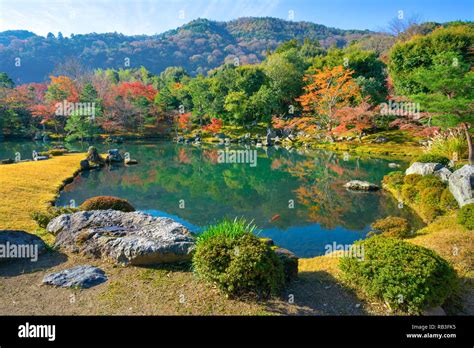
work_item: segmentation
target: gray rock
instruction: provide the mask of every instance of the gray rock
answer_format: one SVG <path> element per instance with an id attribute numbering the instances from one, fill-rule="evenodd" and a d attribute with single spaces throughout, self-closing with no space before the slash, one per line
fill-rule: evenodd
<path id="1" fill-rule="evenodd" d="M 82 265 L 67 269 L 59 272 L 53 273 L 46 275 L 43 279 L 43 283 L 45 284 L 64 287 L 89 288 L 107 281 L 107 278 L 104 271 L 96 267 L 88 265 Z"/>
<path id="2" fill-rule="evenodd" d="M 298 258 L 295 254 L 288 250 L 283 248 L 274 248 L 274 251 L 281 261 L 282 261 L 285 275 L 286 282 L 296 279 L 298 275 Z"/>
<path id="3" fill-rule="evenodd" d="M 422 315 L 427 316 L 446 316 L 446 312 L 444 310 L 441 306 L 437 306 L 439 307 L 435 307 L 427 309 L 423 311 Z"/>
<path id="4" fill-rule="evenodd" d="M 449 178 L 449 189 L 458 203 L 460 207 L 474 202 L 474 165 L 466 165 L 452 173 Z"/>
<path id="5" fill-rule="evenodd" d="M 395 163 L 389 163 L 388 166 L 390 168 L 399 168 L 400 166 L 399 164 Z"/>
<path id="6" fill-rule="evenodd" d="M 440 178 L 443 182 L 447 183 L 449 181 L 449 177 L 453 174 L 452 173 L 448 168 L 444 167 L 434 172 L 434 175 Z"/>
<path id="7" fill-rule="evenodd" d="M 87 256 L 112 260 L 117 263 L 124 264 L 138 265 L 177 262 L 190 260 L 195 246 L 195 239 L 186 227 L 169 218 L 155 217 L 139 212 L 125 212 L 110 210 L 97 210 L 95 211 L 83 211 L 71 214 L 65 214 L 51 220 L 47 227 L 48 231 L 56 235 L 55 246 L 59 247 L 71 252 L 81 253 Z"/>
<path id="8" fill-rule="evenodd" d="M 405 172 L 406 175 L 414 174 L 423 175 L 429 175 L 433 174 L 437 171 L 444 167 L 442 164 L 438 163 L 430 163 L 414 162 Z"/>
<path id="9" fill-rule="evenodd" d="M 0 262 L 4 260 L 26 258 L 36 262 L 37 257 L 45 252 L 46 252 L 46 245 L 40 237 L 18 230 L 0 230 Z"/>
<path id="10" fill-rule="evenodd" d="M 123 162 L 124 159 L 123 158 L 118 149 L 110 149 L 109 151 L 108 149 L 107 161 L 112 162 Z"/>
<path id="11" fill-rule="evenodd" d="M 125 162 L 123 162 L 127 165 L 134 165 L 138 164 L 138 161 L 134 159 L 125 159 Z"/>
<path id="12" fill-rule="evenodd" d="M 88 170 L 90 169 L 90 165 L 88 160 L 81 160 L 80 163 L 80 167 L 82 171 Z"/>
<path id="13" fill-rule="evenodd" d="M 378 136 L 377 138 L 373 140 L 373 143 L 379 143 L 377 144 L 386 143 L 390 140 L 387 138 L 382 136 Z"/>
<path id="14" fill-rule="evenodd" d="M 355 180 L 353 180 L 348 182 L 343 186 L 346 188 L 351 190 L 364 191 L 376 191 L 380 189 L 379 186 L 376 185 L 372 183 L 365 181 Z"/>

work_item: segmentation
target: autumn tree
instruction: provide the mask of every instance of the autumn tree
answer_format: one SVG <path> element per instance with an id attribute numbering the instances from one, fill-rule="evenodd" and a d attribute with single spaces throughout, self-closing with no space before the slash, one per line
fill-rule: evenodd
<path id="1" fill-rule="evenodd" d="M 325 67 L 321 70 L 317 70 L 315 74 L 305 76 L 305 81 L 309 82 L 304 88 L 305 93 L 301 97 L 297 99 L 301 104 L 305 112 L 316 118 L 320 125 L 330 133 L 337 122 L 336 113 L 339 109 L 349 106 L 361 97 L 361 92 L 359 87 L 352 77 L 353 71 L 340 66 L 336 66 L 332 68 Z"/>
<path id="2" fill-rule="evenodd" d="M 370 104 L 365 100 L 355 107 L 347 106 L 340 109 L 335 112 L 335 118 L 338 126 L 333 129 L 333 133 L 338 134 L 349 133 L 349 132 L 357 134 L 359 142 L 360 142 L 364 132 L 375 127 L 375 120 L 376 112 L 372 109 Z"/>

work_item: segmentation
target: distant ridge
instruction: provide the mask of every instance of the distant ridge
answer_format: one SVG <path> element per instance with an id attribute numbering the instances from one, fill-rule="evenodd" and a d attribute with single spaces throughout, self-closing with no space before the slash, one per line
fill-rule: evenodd
<path id="1" fill-rule="evenodd" d="M 305 38 L 320 40 L 322 47 L 344 46 L 350 41 L 376 33 L 366 30 L 344 30 L 308 22 L 297 22 L 267 17 L 261 18 L 246 17 L 226 22 L 221 22 L 204 19 L 196 19 L 178 28 L 154 35 L 139 35 L 129 36 L 117 33 L 96 33 L 72 35 L 67 38 L 49 33 L 46 38 L 25 30 L 11 30 L 0 32 L 0 71 L 5 72 L 17 83 L 45 81 L 57 65 L 71 57 L 78 58 L 87 68 L 125 68 L 125 58 L 130 58 L 130 67 L 144 66 L 153 73 L 159 73 L 169 66 L 182 66 L 192 74 L 204 73 L 238 56 L 242 64 L 257 63 L 263 59 L 267 51 L 275 49 L 281 42 L 295 38 L 301 41 Z M 15 66 L 15 58 L 21 58 L 21 67 Z"/>

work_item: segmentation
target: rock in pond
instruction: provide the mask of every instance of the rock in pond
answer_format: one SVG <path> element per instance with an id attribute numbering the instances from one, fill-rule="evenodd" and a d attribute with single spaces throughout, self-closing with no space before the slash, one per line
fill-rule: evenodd
<path id="1" fill-rule="evenodd" d="M 44 253 L 46 250 L 46 246 L 42 239 L 37 236 L 28 233 L 24 231 L 16 230 L 0 230 L 0 261 L 14 259 L 29 259 L 32 261 L 36 261 L 39 255 Z"/>
<path id="2" fill-rule="evenodd" d="M 93 210 L 61 215 L 51 220 L 47 227 L 48 231 L 56 235 L 55 246 L 59 247 L 71 252 L 80 253 L 91 257 L 108 259 L 120 264 L 140 265 L 177 262 L 190 260 L 195 246 L 195 239 L 188 229 L 179 223 L 169 218 L 155 217 L 139 212 L 124 212 L 112 210 Z"/>
<path id="3" fill-rule="evenodd" d="M 88 265 L 80 265 L 72 268 L 57 272 L 46 275 L 43 279 L 43 283 L 48 285 L 52 285 L 60 287 L 64 287 L 89 288 L 107 281 L 107 278 L 104 271 L 96 267 Z"/>
<path id="4" fill-rule="evenodd" d="M 438 163 L 430 163 L 414 162 L 405 172 L 406 175 L 414 174 L 423 175 L 428 175 L 433 174 L 444 167 L 442 164 Z"/>
<path id="5" fill-rule="evenodd" d="M 380 189 L 379 186 L 376 185 L 372 183 L 365 181 L 355 180 L 353 180 L 348 182 L 343 186 L 346 188 L 350 190 L 363 191 L 376 191 Z"/>
<path id="6" fill-rule="evenodd" d="M 109 151 L 108 149 L 108 154 L 106 158 L 106 161 L 111 162 L 123 162 L 124 159 L 123 158 L 118 149 L 110 149 Z"/>
<path id="7" fill-rule="evenodd" d="M 92 169 L 90 167 L 89 161 L 87 159 L 85 160 L 81 160 L 80 163 L 80 167 L 81 171 L 84 171 Z"/>
<path id="8" fill-rule="evenodd" d="M 449 176 L 449 189 L 458 203 L 460 207 L 474 202 L 474 165 L 464 165 L 463 167 L 457 170 Z"/>

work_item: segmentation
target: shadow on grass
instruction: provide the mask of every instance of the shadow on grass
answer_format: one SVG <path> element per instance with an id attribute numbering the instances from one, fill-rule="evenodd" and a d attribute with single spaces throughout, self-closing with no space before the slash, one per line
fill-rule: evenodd
<path id="1" fill-rule="evenodd" d="M 279 301 L 269 302 L 267 310 L 274 313 L 285 315 L 370 315 L 364 308 L 364 303 L 356 295 L 352 290 L 344 286 L 335 278 L 329 273 L 321 271 L 315 272 L 303 272 L 299 273 L 298 278 L 289 284 Z"/>
<path id="2" fill-rule="evenodd" d="M 29 259 L 13 259 L 1 262 L 0 263 L 0 276 L 5 277 L 12 277 L 14 276 L 42 271 L 54 267 L 67 261 L 67 256 L 59 251 L 52 250 L 48 250 L 46 253 L 39 255 L 37 261 L 32 261 Z"/>

